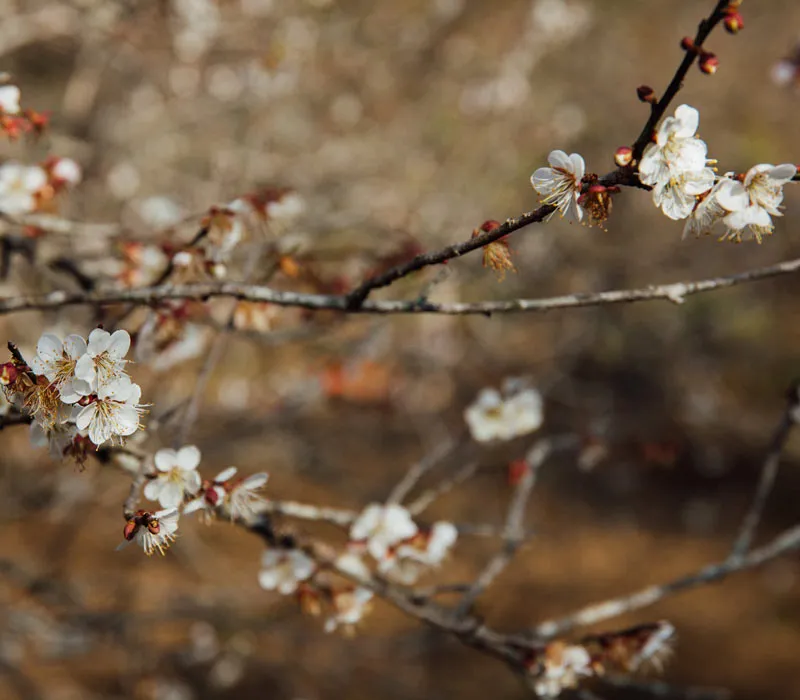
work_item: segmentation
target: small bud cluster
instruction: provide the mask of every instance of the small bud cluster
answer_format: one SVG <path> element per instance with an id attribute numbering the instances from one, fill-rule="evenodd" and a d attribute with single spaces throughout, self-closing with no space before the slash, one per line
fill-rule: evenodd
<path id="1" fill-rule="evenodd" d="M 47 128 L 49 121 L 49 116 L 29 108 L 22 108 L 21 103 L 22 99 L 20 87 L 9 82 L 8 74 L 3 74 L 0 78 L 3 82 L 0 86 L 0 131 L 4 132 L 10 140 L 15 140 L 22 135 L 29 134 L 35 136 L 41 135 Z"/>
<path id="2" fill-rule="evenodd" d="M 552 642 L 531 656 L 527 664 L 532 686 L 539 697 L 552 698 L 560 696 L 564 690 L 572 690 L 578 688 L 583 680 L 616 672 L 632 673 L 645 672 L 651 669 L 660 672 L 666 660 L 671 656 L 675 637 L 675 629 L 669 622 L 661 621 L 620 631 L 587 637 L 572 645 L 560 640 Z"/>
<path id="3" fill-rule="evenodd" d="M 26 165 L 13 161 L 7 161 L 0 165 L 0 211 L 12 216 L 17 216 L 35 212 L 56 213 L 58 206 L 58 195 L 68 189 L 80 183 L 82 176 L 80 166 L 74 161 L 68 158 L 50 158 L 39 165 Z"/>

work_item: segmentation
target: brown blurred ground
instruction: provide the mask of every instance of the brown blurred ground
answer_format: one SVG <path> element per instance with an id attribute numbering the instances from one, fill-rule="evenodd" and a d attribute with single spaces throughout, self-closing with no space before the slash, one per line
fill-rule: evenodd
<path id="1" fill-rule="evenodd" d="M 678 43 L 712 2 L 573 1 L 565 24 L 524 36 L 532 6 L 557 11 L 553 2 L 294 2 L 246 15 L 256 4 L 220 0 L 221 31 L 197 62 L 182 60 L 173 39 L 181 27 L 169 2 L 119 3 L 117 17 L 103 16 L 115 2 L 82 3 L 63 20 L 70 30 L 21 43 L 12 30 L 0 42 L 5 67 L 18 77 L 29 103 L 54 111 L 51 142 L 7 152 L 34 160 L 51 150 L 83 163 L 88 180 L 71 198 L 69 215 L 91 221 L 121 220 L 143 234 L 136 207 L 147 196 L 167 194 L 192 213 L 266 183 L 296 187 L 310 203 L 300 229 L 315 250 L 350 258 L 399 246 L 410 233 L 427 249 L 465 238 L 482 220 L 519 214 L 536 204 L 527 179 L 552 147 L 581 152 L 594 172 L 610 170 L 613 150 L 638 134 L 645 112 L 633 89 L 643 82 L 662 89 L 679 59 Z M 461 430 L 461 412 L 479 388 L 510 375 L 529 374 L 548 397 L 547 432 L 602 430 L 619 449 L 592 473 L 579 472 L 573 457 L 549 463 L 530 507 L 530 524 L 539 532 L 479 607 L 493 625 L 510 630 L 592 601 L 682 574 L 725 554 L 755 484 L 760 455 L 781 412 L 783 391 L 798 372 L 797 281 L 785 278 L 690 299 L 681 307 L 663 303 L 489 319 L 411 318 L 351 319 L 282 346 L 236 339 L 215 374 L 192 438 L 202 449 L 205 474 L 234 463 L 244 472 L 269 469 L 271 496 L 353 507 L 381 497 L 443 432 Z M 50 463 L 19 428 L 2 434 L 0 553 L 39 582 L 30 592 L 11 574 L 2 579 L 4 657 L 21 665 L 0 677 L 0 697 L 99 698 L 118 697 L 274 698 L 513 698 L 525 693 L 504 668 L 379 606 L 355 639 L 325 636 L 319 624 L 256 585 L 260 543 L 226 527 L 189 527 L 165 560 L 112 551 L 121 533 L 119 509 L 128 487 L 120 475 L 91 464 L 84 474 Z M 434 298 L 485 299 L 599 290 L 723 274 L 798 256 L 795 226 L 800 194 L 788 192 L 786 218 L 763 247 L 680 240 L 681 227 L 656 213 L 646 193 L 630 191 L 618 197 L 608 232 L 552 222 L 514 236 L 518 272 L 499 285 L 474 256 L 452 263 Z M 789 558 L 707 589 L 690 593 L 624 620 L 618 626 L 666 617 L 678 627 L 681 642 L 666 677 L 671 684 L 729 686 L 737 698 L 800 698 L 794 678 L 800 657 L 798 562 Z M 778 0 L 744 5 L 747 28 L 738 38 L 716 33 L 711 42 L 723 65 L 713 79 L 692 71 L 680 99 L 701 109 L 701 133 L 723 170 L 742 170 L 755 162 L 799 161 L 798 96 L 768 82 L 769 66 L 791 48 L 800 26 L 800 4 Z M 438 504 L 433 515 L 461 522 L 500 523 L 509 493 L 504 466 L 525 449 L 526 442 L 483 452 L 477 479 Z M 387 402 L 314 399 L 317 376 L 334 361 L 357 362 L 366 358 L 390 370 Z M 765 522 L 764 537 L 796 522 L 800 442 L 793 441 Z M 163 378 L 142 367 L 133 369 L 148 401 L 167 407 L 189 394 L 199 360 Z M 30 348 L 44 326 L 88 331 L 92 318 L 72 310 L 67 318 L 29 314 L 3 319 L 4 335 Z M 445 580 L 464 581 L 491 552 L 491 542 L 463 540 Z M 189 642 L 204 633 L 197 620 L 213 624 L 224 651 L 213 661 L 196 661 Z M 10 17 L 68 3 L 7 3 Z M 355 276 L 365 268 L 335 261 L 326 269 Z M 412 295 L 433 272 L 390 291 Z M 287 311 L 280 327 L 303 323 Z"/>

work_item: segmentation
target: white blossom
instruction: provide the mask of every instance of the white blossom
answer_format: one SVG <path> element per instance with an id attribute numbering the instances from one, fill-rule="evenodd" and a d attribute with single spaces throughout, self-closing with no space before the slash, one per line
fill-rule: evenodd
<path id="1" fill-rule="evenodd" d="M 697 203 L 697 196 L 704 194 L 713 188 L 715 177 L 714 171 L 710 168 L 704 168 L 694 171 L 685 171 L 674 176 L 664 182 L 659 182 L 654 186 L 653 197 L 656 206 L 660 208 L 666 216 L 674 220 L 685 219 L 691 214 Z"/>
<path id="2" fill-rule="evenodd" d="M 543 197 L 542 203 L 556 207 L 562 216 L 566 215 L 573 220 L 580 222 L 584 213 L 578 202 L 581 192 L 581 181 L 585 174 L 585 161 L 577 152 L 569 155 L 560 150 L 554 150 L 549 154 L 548 159 L 550 166 L 537 169 L 531 177 L 531 183 L 536 192 Z"/>
<path id="3" fill-rule="evenodd" d="M 360 622 L 364 615 L 369 609 L 373 594 L 371 590 L 362 587 L 358 587 L 351 591 L 343 591 L 336 594 L 333 600 L 336 610 L 335 614 L 327 619 L 324 627 L 325 631 L 329 633 L 334 631 L 341 626 L 348 630 L 352 629 L 356 624 Z"/>
<path id="4" fill-rule="evenodd" d="M 580 677 L 592 675 L 591 657 L 584 647 L 576 645 L 566 645 L 555 643 L 547 651 L 545 655 L 543 673 L 535 680 L 534 689 L 538 696 L 546 698 L 554 698 L 559 696 L 562 690 L 576 688 Z"/>
<path id="5" fill-rule="evenodd" d="M 15 216 L 33 212 L 37 207 L 36 193 L 47 185 L 47 173 L 40 166 L 26 166 L 16 162 L 10 161 L 0 166 L 0 211 L 8 215 Z"/>
<path id="6" fill-rule="evenodd" d="M 664 119 L 657 130 L 655 143 L 648 144 L 639 163 L 639 175 L 642 183 L 650 186 L 665 185 L 674 177 L 678 177 L 687 172 L 699 171 L 705 168 L 707 161 L 707 144 L 695 136 L 699 125 L 699 111 L 687 105 L 681 105 L 675 111 L 675 115 Z"/>
<path id="7" fill-rule="evenodd" d="M 145 498 L 158 501 L 163 508 L 176 508 L 183 502 L 184 494 L 194 495 L 199 491 L 201 484 L 201 478 L 197 470 L 201 457 L 200 449 L 193 445 L 188 445 L 176 450 L 165 448 L 157 451 L 154 457 L 154 462 L 157 472 L 156 476 L 147 483 L 144 489 Z"/>
<path id="8" fill-rule="evenodd" d="M 124 375 L 98 388 L 96 397 L 90 397 L 88 405 L 77 404 L 73 407 L 72 416 L 79 430 L 87 430 L 90 441 L 98 447 L 115 436 L 124 437 L 131 435 L 139 428 L 139 415 L 142 409 L 139 403 L 141 396 L 141 388 L 132 382 L 128 376 Z"/>
<path id="9" fill-rule="evenodd" d="M 687 219 L 684 228 L 683 235 L 684 239 L 692 235 L 699 236 L 709 233 L 714 226 L 728 213 L 719 203 L 717 199 L 717 194 L 725 178 L 718 181 L 711 190 L 699 196 L 691 213 Z"/>
<path id="10" fill-rule="evenodd" d="M 79 184 L 82 179 L 82 171 L 77 162 L 69 158 L 59 158 L 51 168 L 51 174 L 53 178 L 62 183 L 73 186 Z"/>
<path id="11" fill-rule="evenodd" d="M 299 583 L 311 577 L 315 570 L 316 566 L 314 562 L 309 556 L 299 549 L 284 549 L 272 548 L 266 550 L 262 556 L 262 568 L 258 575 L 259 585 L 266 590 L 277 590 L 280 594 L 289 595 L 296 591 Z"/>
<path id="12" fill-rule="evenodd" d="M 369 504 L 352 525 L 350 531 L 350 539 L 354 542 L 364 542 L 370 555 L 377 561 L 383 560 L 396 545 L 415 536 L 418 532 L 418 528 L 407 509 L 397 504 Z"/>
<path id="13" fill-rule="evenodd" d="M 238 483 L 233 485 L 228 494 L 227 506 L 231 520 L 242 519 L 248 520 L 258 513 L 260 507 L 265 501 L 258 493 L 266 484 L 269 477 L 268 473 L 261 472 L 247 477 Z"/>
<path id="14" fill-rule="evenodd" d="M 72 443 L 78 432 L 76 425 L 70 422 L 56 422 L 50 428 L 46 428 L 40 421 L 35 420 L 31 423 L 30 434 L 30 438 L 32 446 L 40 448 L 48 448 L 51 459 L 55 461 L 59 461 L 63 459 L 67 449 Z"/>
<path id="15" fill-rule="evenodd" d="M 62 400 L 68 403 L 75 403 L 82 394 L 76 393 L 76 378 L 74 374 L 77 361 L 86 352 L 87 344 L 84 338 L 78 335 L 69 335 L 62 341 L 58 336 L 45 332 L 40 338 L 37 344 L 37 355 L 29 361 L 29 365 L 35 374 L 45 376 L 62 393 Z M 79 379 L 77 388 L 81 389 Z M 89 386 L 82 389 L 88 390 Z"/>
<path id="16" fill-rule="evenodd" d="M 179 515 L 178 511 L 174 509 L 163 509 L 153 514 L 141 511 L 127 524 L 125 532 L 125 540 L 117 549 L 124 547 L 128 542 L 132 541 L 140 545 L 148 556 L 157 551 L 163 555 L 165 551 L 175 539 L 178 527 Z"/>
<path id="17" fill-rule="evenodd" d="M 11 115 L 17 115 L 20 111 L 21 92 L 18 86 L 9 84 L 0 86 L 0 109 L 4 114 Z"/>
<path id="18" fill-rule="evenodd" d="M 779 207 L 783 199 L 783 186 L 797 174 L 797 167 L 792 164 L 784 164 L 776 166 L 769 164 L 759 164 L 749 169 L 742 181 L 732 179 L 723 181 L 717 193 L 717 201 L 728 213 L 723 220 L 728 229 L 725 237 L 731 240 L 742 241 L 742 234 L 748 229 L 760 244 L 763 235 L 770 235 L 774 227 L 771 216 L 782 216 Z"/>
<path id="19" fill-rule="evenodd" d="M 534 389 L 523 389 L 505 398 L 495 388 L 485 388 L 479 393 L 476 401 L 465 410 L 464 415 L 472 436 L 477 442 L 488 442 L 494 440 L 507 440 L 533 432 L 541 426 L 543 421 L 543 402 L 540 393 Z"/>
<path id="20" fill-rule="evenodd" d="M 408 585 L 414 584 L 421 575 L 428 569 L 440 566 L 456 541 L 458 536 L 457 528 L 451 523 L 442 521 L 435 523 L 428 533 L 420 533 L 410 541 L 398 545 L 389 555 L 379 562 L 378 568 L 381 574 L 394 581 Z"/>
<path id="21" fill-rule="evenodd" d="M 95 390 L 110 382 L 123 376 L 126 362 L 124 358 L 130 347 L 131 339 L 126 330 L 118 330 L 113 333 L 97 328 L 90 333 L 85 354 L 77 360 L 75 371 L 76 377 L 86 382 Z"/>

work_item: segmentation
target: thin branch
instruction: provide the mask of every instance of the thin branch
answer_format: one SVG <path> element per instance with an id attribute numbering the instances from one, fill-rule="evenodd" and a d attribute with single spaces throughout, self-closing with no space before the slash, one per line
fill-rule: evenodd
<path id="1" fill-rule="evenodd" d="M 237 283 L 201 283 L 173 286 L 147 287 L 123 290 L 102 290 L 94 292 L 77 292 L 55 291 L 45 295 L 0 298 L 0 315 L 32 310 L 50 310 L 72 305 L 93 305 L 98 306 L 121 303 L 134 303 L 140 305 L 154 305 L 169 299 L 187 299 L 205 301 L 212 297 L 234 297 L 240 300 L 271 303 L 280 306 L 305 308 L 315 310 L 333 310 L 377 314 L 402 314 L 491 315 L 495 313 L 534 312 L 655 300 L 666 300 L 679 304 L 691 296 L 794 273 L 800 270 L 800 257 L 772 265 L 730 275 L 694 281 L 677 282 L 640 288 L 616 290 L 596 293 L 581 293 L 536 299 L 523 299 L 469 303 L 437 303 L 399 300 L 393 301 L 366 301 L 358 308 L 348 309 L 346 296 L 302 293 L 276 290 L 266 286 Z"/>
<path id="2" fill-rule="evenodd" d="M 693 573 L 666 583 L 649 586 L 631 594 L 590 605 L 562 618 L 543 622 L 531 631 L 532 637 L 537 640 L 549 639 L 562 634 L 576 627 L 592 625 L 614 617 L 650 606 L 672 595 L 721 580 L 732 574 L 757 567 L 782 555 L 800 549 L 800 526 L 795 526 L 780 535 L 763 547 L 753 550 L 747 555 L 737 560 L 730 559 L 709 565 Z"/>
<path id="3" fill-rule="evenodd" d="M 351 510 L 317 506 L 291 501 L 281 501 L 267 500 L 262 507 L 263 512 L 272 515 L 282 515 L 303 520 L 325 522 L 345 528 L 349 527 L 359 514 Z"/>
<path id="4" fill-rule="evenodd" d="M 443 480 L 437 485 L 424 492 L 408 505 L 407 509 L 412 516 L 418 516 L 434 502 L 451 491 L 459 485 L 470 479 L 474 475 L 478 468 L 478 462 L 469 462 L 463 466 L 450 477 Z"/>
<path id="5" fill-rule="evenodd" d="M 458 446 L 460 441 L 448 437 L 437 444 L 434 449 L 411 466 L 402 479 L 394 488 L 388 498 L 386 503 L 401 503 L 424 475 L 444 460 Z"/>
<path id="6" fill-rule="evenodd" d="M 760 479 L 750 508 L 743 521 L 731 551 L 731 558 L 735 560 L 744 556 L 750 548 L 757 528 L 762 516 L 764 508 L 775 483 L 782 454 L 795 423 L 794 413 L 798 405 L 798 399 L 797 390 L 793 388 L 789 393 L 789 401 L 771 440 L 769 448 L 761 469 Z"/>
<path id="7" fill-rule="evenodd" d="M 524 519 L 527 504 L 537 480 L 539 470 L 552 451 L 553 442 L 547 438 L 536 443 L 524 458 L 527 468 L 518 483 L 508 508 L 503 534 L 502 547 L 487 564 L 475 580 L 470 589 L 460 600 L 455 612 L 456 617 L 462 617 L 470 611 L 475 602 L 505 569 L 511 561 L 519 548 L 525 540 Z"/>

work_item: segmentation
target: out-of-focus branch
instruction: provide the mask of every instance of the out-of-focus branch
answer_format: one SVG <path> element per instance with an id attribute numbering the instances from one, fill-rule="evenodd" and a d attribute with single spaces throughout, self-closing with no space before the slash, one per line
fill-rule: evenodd
<path id="1" fill-rule="evenodd" d="M 543 439 L 536 443 L 525 457 L 526 469 L 518 483 L 508 508 L 503 534 L 502 547 L 487 564 L 459 602 L 455 612 L 456 617 L 462 617 L 468 613 L 479 596 L 486 590 L 508 565 L 525 539 L 524 518 L 526 507 L 536 482 L 539 470 L 551 453 L 553 445 L 551 440 Z"/>
<path id="2" fill-rule="evenodd" d="M 0 298 L 0 315 L 32 310 L 50 310 L 72 305 L 88 305 L 99 306 L 120 303 L 133 303 L 139 305 L 153 305 L 169 299 L 187 299 L 203 301 L 213 297 L 233 297 L 240 300 L 271 303 L 280 306 L 374 314 L 404 314 L 491 315 L 495 313 L 542 312 L 562 309 L 656 300 L 666 300 L 678 304 L 683 303 L 687 297 L 748 283 L 794 273 L 800 270 L 800 258 L 730 275 L 695 281 L 687 281 L 594 293 L 578 293 L 553 297 L 467 303 L 436 303 L 425 301 L 367 301 L 358 308 L 348 308 L 346 295 L 311 294 L 278 290 L 265 286 L 236 283 L 201 283 L 185 285 L 169 285 L 120 290 L 100 290 L 92 292 L 75 292 L 57 291 L 44 295 Z"/>
<path id="3" fill-rule="evenodd" d="M 750 508 L 744 519 L 731 551 L 731 559 L 737 560 L 744 556 L 749 550 L 765 506 L 775 482 L 782 453 L 794 426 L 796 422 L 795 416 L 798 405 L 798 387 L 793 387 L 789 390 L 787 406 L 771 440 L 769 448 L 761 469 L 760 479 Z"/>
<path id="4" fill-rule="evenodd" d="M 541 623 L 532 630 L 532 639 L 537 640 L 548 639 L 564 633 L 576 627 L 592 625 L 620 615 L 647 607 L 675 594 L 721 580 L 732 574 L 754 568 L 785 554 L 800 549 L 800 525 L 786 531 L 764 546 L 752 551 L 747 555 L 736 560 L 730 558 L 722 562 L 709 565 L 693 573 L 666 583 L 649 586 L 631 594 L 615 598 L 596 604 L 590 605 L 562 618 Z"/>

